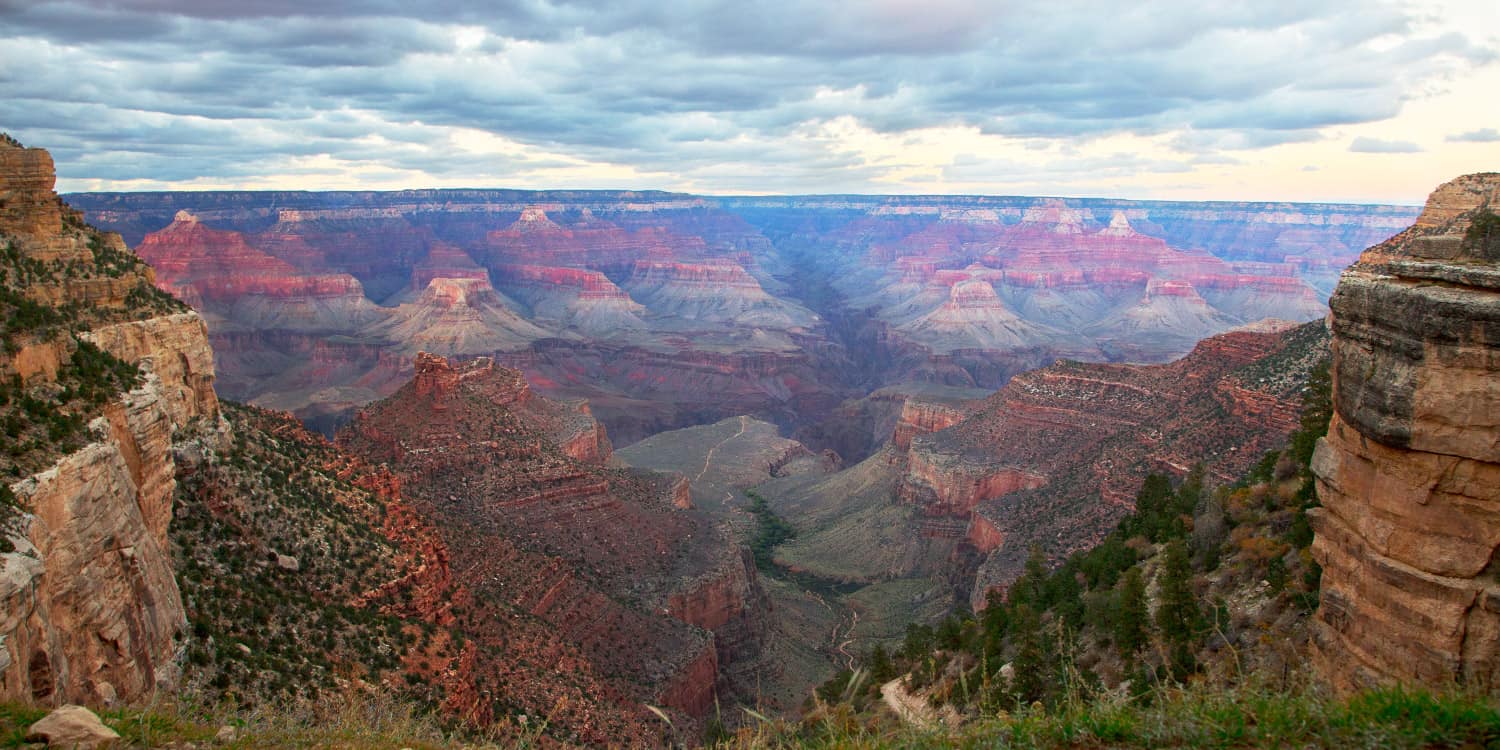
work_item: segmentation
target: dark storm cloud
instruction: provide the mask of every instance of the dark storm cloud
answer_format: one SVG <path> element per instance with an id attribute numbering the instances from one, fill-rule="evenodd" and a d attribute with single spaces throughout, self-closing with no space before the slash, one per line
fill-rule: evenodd
<path id="1" fill-rule="evenodd" d="M 1321 138 L 1320 129 L 1389 119 L 1424 88 L 1495 58 L 1494 51 L 1467 37 L 1412 35 L 1416 16 L 1402 7 L 1358 2 L 1262 2 L 1235 8 L 1176 0 L 1134 3 L 908 2 L 827 3 L 820 0 L 599 2 L 516 0 L 475 9 L 468 3 L 163 0 L 31 2 L 0 0 L 0 126 L 70 157 L 78 178 L 121 179 L 132 171 L 166 180 L 240 176 L 325 154 L 346 163 L 460 175 L 475 162 L 438 127 L 449 126 L 485 132 L 553 154 L 679 175 L 759 175 L 769 180 L 806 178 L 810 170 L 844 171 L 847 185 L 880 172 L 818 139 L 818 126 L 845 118 L 886 135 L 935 126 L 970 126 L 987 133 L 1073 142 L 1115 134 L 1175 134 L 1170 143 L 1190 159 Z M 498 177 L 557 162 L 508 156 L 481 165 Z M 1170 162 L 1126 165 L 1157 171 L 1178 169 Z"/>

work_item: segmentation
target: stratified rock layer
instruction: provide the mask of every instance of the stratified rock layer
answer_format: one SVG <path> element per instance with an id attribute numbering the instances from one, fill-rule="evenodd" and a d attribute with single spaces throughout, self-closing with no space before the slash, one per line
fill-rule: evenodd
<path id="1" fill-rule="evenodd" d="M 391 397 L 363 409 L 339 438 L 341 447 L 370 463 L 389 466 L 413 512 L 434 530 L 446 551 L 453 582 L 474 595 L 457 622 L 483 649 L 472 669 L 503 684 L 522 677 L 511 661 L 519 658 L 545 666 L 560 658 L 562 675 L 531 670 L 529 696 L 567 696 L 572 682 L 583 681 L 592 700 L 567 719 L 569 726 L 594 726 L 589 743 L 614 741 L 596 718 L 608 715 L 611 722 L 644 716 L 643 702 L 675 710 L 699 719 L 714 705 L 725 666 L 758 653 L 765 609 L 754 571 L 736 546 L 700 512 L 682 507 L 677 477 L 605 468 L 612 448 L 583 404 L 554 402 L 537 395 L 520 373 L 483 358 L 459 366 L 424 352 L 416 357 L 414 379 Z"/>
<path id="2" fill-rule="evenodd" d="M 1335 415 L 1328 435 L 1319 445 L 1313 463 L 1323 510 L 1316 515 L 1314 554 L 1324 569 L 1315 643 L 1318 664 L 1336 687 L 1353 688 L 1387 681 L 1474 684 L 1493 689 L 1500 669 L 1500 583 L 1495 579 L 1494 555 L 1500 547 L 1500 260 L 1494 237 L 1465 236 L 1474 221 L 1500 207 L 1500 174 L 1465 175 L 1436 189 L 1414 228 L 1370 249 L 1345 273 L 1332 299 Z"/>
<path id="3" fill-rule="evenodd" d="M 3 529 L 16 548 L 0 556 L 0 697 L 53 703 L 131 701 L 176 683 L 185 616 L 167 545 L 175 486 L 174 452 L 198 434 L 200 447 L 213 447 L 220 435 L 212 355 L 202 319 L 151 289 L 152 270 L 127 252 L 120 238 L 89 228 L 53 192 L 52 161 L 45 151 L 0 145 L 0 242 L 34 271 L 41 279 L 20 289 L 31 301 L 50 309 L 60 323 L 4 331 L 8 346 L 0 358 L 0 378 L 11 379 L 31 397 L 42 393 L 56 420 L 91 418 L 82 447 L 32 446 L 33 451 L 67 451 L 49 467 L 10 485 L 23 512 Z M 58 373 L 82 369 L 71 357 L 86 342 L 141 370 L 140 385 L 86 412 L 56 392 Z M 97 384 L 98 373 L 84 373 L 84 383 Z"/>
<path id="4" fill-rule="evenodd" d="M 488 356 L 521 370 L 545 395 L 587 399 L 618 442 L 629 444 L 654 433 L 745 414 L 775 423 L 788 434 L 840 415 L 841 404 L 884 387 L 923 383 L 993 390 L 1015 374 L 1056 360 L 1163 362 L 1184 354 L 1200 339 L 1269 316 L 1295 321 L 1322 317 L 1335 274 L 1364 247 L 1408 225 L 1412 207 L 1269 204 L 1199 204 L 1001 197 L 862 197 L 704 198 L 666 193 L 464 190 L 460 191 L 95 194 L 75 197 L 101 225 L 119 230 L 160 267 L 159 284 L 197 307 L 210 322 L 225 396 L 293 412 L 321 429 L 398 388 L 417 349 L 449 356 Z M 828 434 L 829 444 L 855 460 L 875 447 L 853 434 Z"/>

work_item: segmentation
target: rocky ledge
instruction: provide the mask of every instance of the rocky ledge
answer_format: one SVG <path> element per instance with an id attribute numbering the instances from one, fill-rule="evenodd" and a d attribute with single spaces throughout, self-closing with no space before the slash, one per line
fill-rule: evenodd
<path id="1" fill-rule="evenodd" d="M 1338 688 L 1351 688 L 1388 681 L 1469 684 L 1492 688 L 1500 668 L 1500 585 L 1494 574 L 1494 556 L 1500 545 L 1500 268 L 1500 229 L 1494 211 L 1500 207 L 1500 173 L 1463 176 L 1436 189 L 1413 228 L 1369 250 L 1344 274 L 1332 299 L 1335 415 L 1328 435 L 1313 458 L 1323 510 L 1316 512 L 1314 554 L 1324 569 L 1315 643 L 1320 668 Z"/>

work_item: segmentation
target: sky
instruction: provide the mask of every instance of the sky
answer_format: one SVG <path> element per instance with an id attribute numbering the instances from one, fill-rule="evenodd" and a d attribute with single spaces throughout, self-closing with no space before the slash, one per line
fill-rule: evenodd
<path id="1" fill-rule="evenodd" d="M 54 153 L 61 190 L 366 189 L 457 187 L 660 189 L 710 194 L 915 193 L 1089 196 L 1197 200 L 1262 200 L 1420 203 L 1434 186 L 1461 173 L 1500 170 L 1500 6 L 1493 0 L 1398 2 L 1147 0 L 1125 3 L 932 0 L 623 0 L 603 3 L 537 0 L 464 3 L 453 0 L 0 0 L 0 130 Z"/>

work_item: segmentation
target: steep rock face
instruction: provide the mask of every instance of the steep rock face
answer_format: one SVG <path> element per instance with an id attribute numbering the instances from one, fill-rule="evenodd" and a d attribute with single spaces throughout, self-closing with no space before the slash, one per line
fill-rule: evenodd
<path id="1" fill-rule="evenodd" d="M 544 399 L 532 391 L 521 374 L 484 359 L 456 367 L 440 356 L 418 356 L 414 380 L 391 397 L 363 411 L 340 437 L 339 443 L 368 462 L 389 464 L 400 481 L 404 498 L 441 534 L 455 581 L 474 593 L 464 626 L 481 645 L 506 643 L 515 615 L 552 634 L 553 647 L 573 652 L 575 666 L 615 692 L 608 711 L 638 714 L 640 702 L 665 705 L 697 718 L 714 703 L 716 678 L 726 663 L 745 655 L 726 648 L 729 643 L 754 651 L 753 574 L 736 548 L 699 514 L 678 508 L 675 478 L 603 468 L 610 447 L 585 409 Z M 491 674 L 504 665 L 481 658 L 476 669 Z"/>
<path id="2" fill-rule="evenodd" d="M 35 253 L 45 253 L 44 248 L 60 241 L 65 243 L 68 235 L 63 232 L 64 208 L 53 191 L 55 184 L 55 169 L 50 154 L 42 149 L 17 148 L 0 145 L 0 193 L 0 234 L 23 239 Z"/>
<path id="3" fill-rule="evenodd" d="M 365 299 L 360 281 L 346 273 L 305 273 L 285 261 L 251 246 L 240 232 L 208 228 L 193 213 L 180 210 L 169 227 L 147 235 L 136 251 L 156 269 L 158 285 L 213 317 L 218 327 L 336 332 L 353 330 L 379 316 L 371 303 Z"/>
<path id="4" fill-rule="evenodd" d="M 1492 690 L 1500 676 L 1500 588 L 1493 576 L 1495 552 L 1500 548 L 1500 326 L 1500 257 L 1494 237 L 1467 232 L 1473 223 L 1500 208 L 1500 174 L 1465 175 L 1435 190 L 1413 229 L 1370 249 L 1344 274 L 1333 297 L 1334 419 L 1313 460 L 1323 509 L 1316 514 L 1314 553 L 1324 570 L 1315 641 L 1317 661 L 1335 686 L 1350 688 L 1388 681 L 1473 684 Z"/>
<path id="5" fill-rule="evenodd" d="M 13 253 L 46 271 L 38 281 L 12 267 L 3 281 L 19 284 L 33 300 L 51 308 L 64 333 L 46 327 L 5 331 L 17 355 L 0 355 L 0 377 L 17 376 L 20 387 L 57 409 L 57 418 L 91 419 L 77 449 L 67 450 L 52 466 L 9 485 L 24 512 L 7 529 L 17 550 L 1 555 L 0 598 L 0 697 L 55 702 L 133 700 L 176 682 L 179 650 L 186 623 L 166 541 L 175 491 L 175 452 L 179 449 L 211 450 L 222 442 L 212 356 L 202 319 L 151 289 L 152 271 L 125 250 L 119 237 L 88 228 L 53 192 L 52 161 L 44 151 L 0 145 L 0 237 Z M 107 398 L 95 411 L 54 390 L 61 377 L 97 389 L 110 358 L 140 370 L 134 389 Z M 88 355 L 84 344 L 92 344 L 106 354 Z"/>
<path id="6" fill-rule="evenodd" d="M 816 424 L 844 403 L 885 386 L 919 382 L 994 389 L 1017 373 L 1063 358 L 1091 361 L 1166 361 L 1185 353 L 1202 337 L 1267 315 L 1304 321 L 1321 316 L 1329 279 L 1359 248 L 1390 235 L 1416 214 L 1402 207 L 1270 204 L 1202 204 L 1071 199 L 944 197 L 702 198 L 664 193 L 475 190 L 398 192 L 101 194 L 77 196 L 96 219 L 136 240 L 170 226 L 177 210 L 188 209 L 203 227 L 236 234 L 259 258 L 227 246 L 212 251 L 245 259 L 244 269 L 275 261 L 292 270 L 285 288 L 236 288 L 233 301 L 200 299 L 163 277 L 205 313 L 220 352 L 223 391 L 231 397 L 295 411 L 322 424 L 347 417 L 349 406 L 387 395 L 395 382 L 371 346 L 408 361 L 417 347 L 446 355 L 501 355 L 551 396 L 589 399 L 614 436 L 622 441 L 742 414 L 773 420 L 790 431 Z M 516 304 L 504 306 L 539 330 L 493 343 L 477 335 L 455 336 L 452 320 L 429 310 L 388 324 L 394 306 L 416 302 L 436 279 L 484 280 Z M 779 359 L 774 376 L 764 376 L 766 358 Z M 319 366 L 305 360 L 311 351 L 326 358 Z M 728 369 L 742 363 L 760 368 L 758 372 Z"/>
<path id="7" fill-rule="evenodd" d="M 916 506 L 934 529 L 968 540 L 982 556 L 971 592 L 971 604 L 981 607 L 987 588 L 1004 588 L 1019 572 L 1030 545 L 1041 544 L 1049 556 L 1060 558 L 1099 539 L 1123 516 L 1146 471 L 1161 471 L 1181 475 L 1200 462 L 1218 480 L 1230 481 L 1291 432 L 1300 409 L 1300 387 L 1326 339 L 1321 322 L 1278 332 L 1234 332 L 1207 339 L 1185 358 L 1164 366 L 1141 366 L 1061 363 L 1019 376 L 956 425 L 911 440 L 906 472 L 897 486 L 897 497 Z"/>

